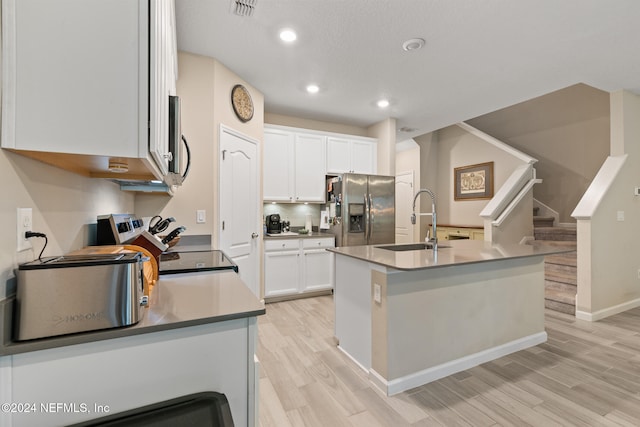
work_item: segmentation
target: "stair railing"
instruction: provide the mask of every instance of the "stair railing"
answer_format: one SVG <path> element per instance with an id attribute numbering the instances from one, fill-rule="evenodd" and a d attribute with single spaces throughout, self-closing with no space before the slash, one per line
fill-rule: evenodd
<path id="1" fill-rule="evenodd" d="M 509 214 L 513 210 L 535 183 L 543 182 L 536 178 L 536 172 L 531 162 L 517 167 L 481 212 L 480 216 L 486 220 L 490 220 L 495 225 L 499 226 Z"/>

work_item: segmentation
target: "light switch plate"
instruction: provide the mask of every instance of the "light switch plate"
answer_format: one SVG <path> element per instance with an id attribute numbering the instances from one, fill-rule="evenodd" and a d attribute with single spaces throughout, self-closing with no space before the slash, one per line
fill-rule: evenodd
<path id="1" fill-rule="evenodd" d="M 204 210 L 197 210 L 196 213 L 196 223 L 201 224 L 207 223 L 206 222 L 206 211 Z"/>
<path id="2" fill-rule="evenodd" d="M 625 212 L 623 211 L 617 211 L 617 221 L 624 221 L 625 219 Z"/>
<path id="3" fill-rule="evenodd" d="M 374 297 L 374 302 L 379 303 L 381 303 L 381 287 L 379 284 L 375 283 L 374 286 L 374 294 L 373 299 Z"/>

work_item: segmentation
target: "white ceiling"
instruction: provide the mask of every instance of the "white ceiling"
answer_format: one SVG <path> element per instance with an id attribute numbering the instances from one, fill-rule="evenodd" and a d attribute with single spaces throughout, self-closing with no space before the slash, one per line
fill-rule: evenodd
<path id="1" fill-rule="evenodd" d="M 408 127 L 416 130 L 398 133 L 398 140 L 419 135 L 545 94 L 580 82 L 607 91 L 625 89 L 640 94 L 640 3 L 636 0 L 257 0 L 253 16 L 241 17 L 231 13 L 231 0 L 176 0 L 178 49 L 215 58 L 263 93 L 267 112 L 365 127 L 390 117 L 397 118 L 397 128 Z M 406 52 L 401 49 L 403 41 L 417 37 L 426 39 L 426 46 L 418 51 Z M 282 26 L 297 30 L 298 40 L 285 46 L 277 37 Z M 318 94 L 309 96 L 303 88 L 312 81 L 322 88 Z M 384 111 L 376 107 L 374 102 L 383 97 L 391 99 L 391 106 Z"/>

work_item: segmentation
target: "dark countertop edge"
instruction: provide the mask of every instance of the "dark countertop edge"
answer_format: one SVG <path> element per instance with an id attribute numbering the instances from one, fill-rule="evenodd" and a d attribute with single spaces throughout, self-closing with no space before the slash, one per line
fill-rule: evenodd
<path id="1" fill-rule="evenodd" d="M 343 252 L 341 247 L 330 248 L 326 248 L 327 251 L 335 253 L 339 255 L 345 256 L 385 267 L 391 269 L 399 271 L 415 271 L 432 269 L 437 268 L 443 268 L 460 266 L 465 265 L 477 264 L 515 259 L 537 257 L 537 256 L 544 257 L 548 255 L 553 255 L 561 253 L 565 253 L 575 251 L 575 249 L 571 249 L 554 246 L 549 246 L 554 248 L 555 250 L 536 253 L 514 255 L 491 259 L 477 259 L 466 261 L 460 261 L 453 263 L 438 265 L 428 265 L 416 267 L 401 267 L 394 264 L 372 259 L 355 254 Z"/>
<path id="2" fill-rule="evenodd" d="M 7 335 L 3 337 L 3 342 L 0 346 L 0 356 L 5 356 L 68 346 L 125 337 L 145 334 L 189 327 L 258 316 L 266 314 L 266 307 L 256 310 L 201 318 L 156 325 L 143 326 L 133 325 L 126 327 L 122 327 L 51 337 L 18 342 L 7 342 Z M 0 302 L 5 307 L 1 309 L 4 315 L 5 325 L 12 325 L 12 317 L 11 308 L 13 297 Z M 8 335 L 12 337 L 12 331 L 8 330 Z"/>
<path id="3" fill-rule="evenodd" d="M 373 260 L 366 259 L 356 255 L 340 252 L 333 249 L 340 249 L 338 248 L 327 248 L 326 250 L 337 254 L 382 266 L 393 270 L 404 271 L 414 271 L 435 269 L 456 267 L 460 266 L 485 263 L 490 262 L 502 261 L 525 258 L 529 258 L 539 256 L 544 257 L 550 254 L 532 254 L 508 257 L 489 260 L 479 260 L 463 261 L 454 263 L 439 265 L 434 265 L 419 267 L 400 267 Z M 566 252 L 564 250 L 558 253 Z"/>

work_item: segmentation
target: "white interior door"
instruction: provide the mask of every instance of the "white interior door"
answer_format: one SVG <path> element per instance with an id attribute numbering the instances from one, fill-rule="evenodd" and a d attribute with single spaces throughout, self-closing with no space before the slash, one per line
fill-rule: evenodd
<path id="1" fill-rule="evenodd" d="M 397 174 L 395 182 L 396 198 L 396 202 L 395 211 L 396 215 L 395 222 L 396 226 L 395 233 L 395 241 L 397 244 L 404 243 L 410 243 L 414 242 L 414 227 L 411 223 L 410 218 L 412 212 L 412 208 L 414 188 L 414 172 L 410 171 Z"/>
<path id="2" fill-rule="evenodd" d="M 238 265 L 240 277 L 259 299 L 260 298 L 259 279 L 258 273 L 260 269 L 258 240 L 260 225 L 259 217 L 260 205 L 258 186 L 260 180 L 257 141 L 221 125 L 220 131 L 219 200 L 220 211 L 219 236 L 219 247 Z"/>

